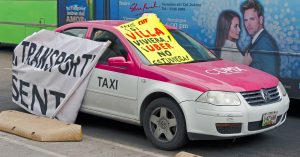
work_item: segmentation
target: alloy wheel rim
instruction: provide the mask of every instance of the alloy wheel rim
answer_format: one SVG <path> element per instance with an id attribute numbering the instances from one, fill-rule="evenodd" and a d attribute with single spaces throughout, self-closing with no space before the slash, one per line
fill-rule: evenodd
<path id="1" fill-rule="evenodd" d="M 175 116 L 173 112 L 168 109 L 164 107 L 158 107 L 152 112 L 150 117 L 150 121 L 149 126 L 150 124 L 150 130 L 152 134 L 155 138 L 161 142 L 171 142 L 176 135 L 177 131 L 177 121 Z"/>

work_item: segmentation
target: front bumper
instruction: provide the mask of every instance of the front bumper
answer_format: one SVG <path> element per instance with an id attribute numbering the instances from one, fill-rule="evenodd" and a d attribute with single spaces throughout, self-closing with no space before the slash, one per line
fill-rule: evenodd
<path id="1" fill-rule="evenodd" d="M 243 136 L 255 134 L 267 131 L 275 128 L 279 126 L 285 122 L 286 118 L 286 114 L 289 107 L 289 99 L 287 95 L 277 102 L 272 103 L 259 106 L 252 106 L 247 103 L 240 94 L 238 95 L 242 104 L 238 106 L 216 106 L 206 103 L 197 102 L 193 101 L 186 101 L 179 104 L 183 110 L 185 116 L 188 136 L 190 140 L 226 139 L 230 138 L 234 138 Z M 262 126 L 262 118 L 264 113 L 274 112 L 272 111 L 277 111 L 277 116 L 276 123 L 270 126 Z"/>

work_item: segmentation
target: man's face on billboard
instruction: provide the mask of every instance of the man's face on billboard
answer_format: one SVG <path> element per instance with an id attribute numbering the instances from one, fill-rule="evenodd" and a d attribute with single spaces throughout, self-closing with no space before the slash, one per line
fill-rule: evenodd
<path id="1" fill-rule="evenodd" d="M 263 16 L 258 16 L 257 10 L 256 12 L 254 8 L 249 9 L 245 10 L 244 15 L 244 20 L 245 26 L 249 34 L 249 35 L 253 37 L 259 30 L 263 28 Z"/>

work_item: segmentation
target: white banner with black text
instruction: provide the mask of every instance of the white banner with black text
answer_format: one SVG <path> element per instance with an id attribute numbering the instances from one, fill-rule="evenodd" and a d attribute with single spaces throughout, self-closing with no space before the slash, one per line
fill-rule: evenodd
<path id="1" fill-rule="evenodd" d="M 98 60 L 102 54 L 107 48 L 111 42 L 97 42 L 46 30 L 42 30 L 24 39 L 15 49 L 12 62 L 12 100 L 17 104 L 26 110 L 34 114 L 58 119 L 68 123 L 73 123 L 76 119 L 90 76 Z"/>

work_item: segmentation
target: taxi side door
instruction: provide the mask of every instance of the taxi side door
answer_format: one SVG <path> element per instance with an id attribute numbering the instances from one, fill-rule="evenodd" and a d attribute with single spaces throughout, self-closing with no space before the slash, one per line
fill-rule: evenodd
<path id="1" fill-rule="evenodd" d="M 82 107 L 83 111 L 91 112 L 95 114 L 107 117 L 124 121 L 129 121 L 138 122 L 137 99 L 137 91 L 138 75 L 137 77 L 138 66 L 133 62 L 132 58 L 128 52 L 128 48 L 126 48 L 120 39 L 113 33 L 107 30 L 100 29 L 94 28 L 91 32 L 91 40 L 102 42 L 111 41 L 111 44 L 107 50 L 103 53 L 98 62 L 93 72 L 88 85 L 84 99 Z M 113 61 L 120 59 L 124 61 L 122 65 L 114 64 L 110 65 L 109 59 Z"/>

